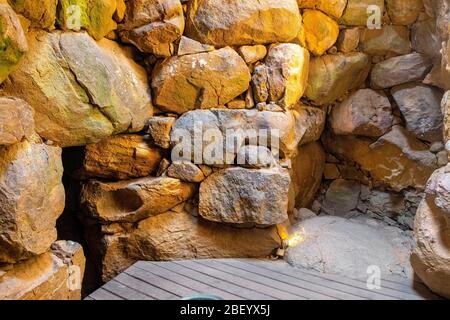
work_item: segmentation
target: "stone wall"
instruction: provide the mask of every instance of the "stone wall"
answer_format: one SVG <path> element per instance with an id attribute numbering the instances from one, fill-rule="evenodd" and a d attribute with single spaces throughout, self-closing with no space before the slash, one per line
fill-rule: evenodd
<path id="1" fill-rule="evenodd" d="M 82 248 L 71 239 L 83 243 L 88 268 L 86 276 L 107 281 L 136 261 L 231 257 L 267 257 L 285 245 L 283 227 L 301 217 L 300 209 L 311 208 L 316 214 L 349 217 L 365 214 L 406 230 L 414 229 L 419 244 L 411 260 L 420 277 L 439 294 L 450 294 L 440 280 L 449 278 L 449 256 L 446 172 L 450 137 L 448 123 L 450 79 L 449 3 L 445 0 L 229 0 L 40 0 L 0 0 L 0 40 L 4 49 L 0 54 L 0 285 L 9 287 L 1 298 L 80 298 L 80 288 L 66 285 L 75 264 L 81 279 L 86 265 Z M 444 238 L 436 252 L 428 236 Z M 31 274 L 30 281 L 20 281 L 20 273 Z M 433 214 L 438 221 L 428 221 Z"/>

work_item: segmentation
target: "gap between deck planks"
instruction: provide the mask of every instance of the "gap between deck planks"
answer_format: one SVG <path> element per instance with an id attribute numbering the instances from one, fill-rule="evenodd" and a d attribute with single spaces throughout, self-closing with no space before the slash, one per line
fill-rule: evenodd
<path id="1" fill-rule="evenodd" d="M 342 276 L 319 273 L 311 270 L 297 269 L 282 261 L 274 261 L 259 259 L 208 259 L 164 262 L 139 261 L 112 280 L 88 296 L 85 300 L 174 300 L 201 294 L 212 294 L 227 300 L 301 300 L 310 299 L 333 300 L 400 300 L 439 299 L 421 283 L 411 279 L 392 277 L 382 280 L 382 287 L 378 290 L 369 290 L 364 280 L 347 278 Z"/>

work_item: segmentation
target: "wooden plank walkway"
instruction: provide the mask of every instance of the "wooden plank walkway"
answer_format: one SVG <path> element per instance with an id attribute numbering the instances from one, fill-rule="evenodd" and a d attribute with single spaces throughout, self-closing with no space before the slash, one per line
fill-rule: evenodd
<path id="1" fill-rule="evenodd" d="M 283 261 L 277 261 L 254 259 L 209 259 L 166 262 L 139 261 L 112 280 L 88 296 L 85 300 L 175 300 L 200 294 L 206 294 L 218 296 L 226 300 L 304 300 L 309 299 L 332 300 L 411 300 L 440 299 L 427 289 L 424 284 L 416 280 L 397 277 L 385 278 L 381 280 L 381 289 L 369 290 L 364 279 L 351 279 L 336 275 L 325 274 L 309 270 L 295 268 Z"/>

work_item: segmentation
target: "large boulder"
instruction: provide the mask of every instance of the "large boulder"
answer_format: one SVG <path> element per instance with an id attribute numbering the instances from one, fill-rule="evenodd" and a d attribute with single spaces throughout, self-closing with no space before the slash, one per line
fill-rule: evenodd
<path id="1" fill-rule="evenodd" d="M 252 82 L 253 92 L 255 96 L 256 102 L 273 102 L 286 109 L 292 108 L 301 98 L 306 88 L 306 83 L 308 79 L 309 61 L 310 56 L 307 50 L 296 44 L 277 44 L 270 47 L 264 64 L 256 66 L 252 78 Z"/>
<path id="2" fill-rule="evenodd" d="M 386 133 L 391 128 L 393 121 L 392 106 L 387 96 L 381 91 L 376 91 L 369 89 L 360 89 L 352 94 L 341 103 L 333 107 L 329 122 L 334 133 L 340 135 L 358 135 L 370 137 L 378 137 Z"/>
<path id="3" fill-rule="evenodd" d="M 309 78 L 305 96 L 318 105 L 325 105 L 333 102 L 342 96 L 348 91 L 359 87 L 367 77 L 369 73 L 371 65 L 369 56 L 361 53 L 350 53 L 348 54 L 326 55 L 312 59 L 310 63 Z"/>
<path id="4" fill-rule="evenodd" d="M 215 45 L 220 47 L 230 45 L 263 44 L 281 42 L 289 42 L 294 39 L 298 35 L 301 24 L 301 17 L 296 0 L 230 0 L 225 2 L 221 0 L 196 0 L 188 2 L 188 6 L 186 24 L 186 35 L 205 44 Z"/>
<path id="5" fill-rule="evenodd" d="M 14 265 L 12 268 L 3 272 L 0 266 L 0 300 L 81 300 L 81 288 L 85 267 L 85 259 L 82 247 L 78 243 L 70 241 L 57 241 L 52 246 L 52 250 Z"/>
<path id="6" fill-rule="evenodd" d="M 155 103 L 164 110 L 180 114 L 198 108 L 204 109 L 218 107 L 224 105 L 247 90 L 251 79 L 249 70 L 244 60 L 232 49 L 228 47 L 215 51 L 168 58 L 156 66 L 153 71 L 152 82 L 152 86 L 155 98 Z"/>
<path id="7" fill-rule="evenodd" d="M 103 235 L 95 241 L 89 243 L 89 247 L 97 257 L 103 282 L 108 281 L 137 261 L 142 260 L 159 261 L 193 259 L 224 258 L 263 258 L 267 257 L 282 244 L 276 227 L 262 228 L 238 228 L 217 223 L 210 222 L 194 216 L 184 211 L 179 212 L 171 211 L 140 221 L 132 230 L 118 227 L 105 229 Z"/>
<path id="8" fill-rule="evenodd" d="M 181 203 L 186 201 L 194 195 L 196 188 L 194 184 L 183 182 L 177 179 L 166 177 L 148 177 L 128 181 L 114 182 L 104 182 L 92 180 L 83 185 L 81 193 L 81 204 L 87 216 L 95 219 L 102 223 L 123 222 L 136 222 L 145 218 L 163 213 L 170 210 Z"/>
<path id="9" fill-rule="evenodd" d="M 13 263 L 47 251 L 52 243 L 56 240 L 56 220 L 64 209 L 65 195 L 62 183 L 62 175 L 63 171 L 61 157 L 61 149 L 34 142 L 25 141 L 9 146 L 0 148 L 0 166 L 1 170 L 0 181 L 0 242 L 0 262 L 7 263 Z"/>
<path id="10" fill-rule="evenodd" d="M 14 70 L 24 54 L 28 49 L 26 37 L 19 19 L 17 15 L 7 3 L 0 3 L 0 45 L 1 49 L 0 56 L 0 83 L 2 83 L 7 77 L 10 72 Z"/>
<path id="11" fill-rule="evenodd" d="M 369 10 L 369 6 L 376 6 L 380 9 L 380 13 L 383 14 L 384 10 L 384 0 L 348 0 L 347 5 L 343 14 L 338 23 L 349 26 L 367 26 L 368 21 L 369 17 L 373 14 L 373 10 Z"/>
<path id="12" fill-rule="evenodd" d="M 316 10 L 305 10 L 302 15 L 303 19 L 303 27 L 305 34 L 305 38 L 307 49 L 317 56 L 319 56 L 323 54 L 335 44 L 338 38 L 339 32 L 339 26 L 336 21 L 320 11 Z"/>
<path id="13" fill-rule="evenodd" d="M 337 19 L 341 17 L 347 4 L 347 0 L 297 0 L 300 9 L 308 8 L 309 9 L 317 9 L 322 11 L 332 17 Z"/>
<path id="14" fill-rule="evenodd" d="M 97 40 L 99 40 L 110 33 L 111 31 L 116 29 L 117 25 L 113 18 L 113 17 L 117 10 L 117 1 L 113 0 L 97 0 L 93 1 L 79 0 L 59 0 L 58 5 L 58 23 L 61 28 L 65 30 L 80 31 L 80 29 L 86 30 L 91 36 Z"/>
<path id="15" fill-rule="evenodd" d="M 31 50 L 24 58 L 16 71 L 10 76 L 11 80 L 5 86 L 6 93 L 19 97 L 28 102 L 35 111 L 36 129 L 40 136 L 61 146 L 74 146 L 95 142 L 112 134 L 127 131 L 140 131 L 144 126 L 146 119 L 150 117 L 152 112 L 151 98 L 145 70 L 133 62 L 129 54 L 116 43 L 105 39 L 96 42 L 85 33 L 48 33 L 41 31 L 28 33 L 28 39 Z"/>
<path id="16" fill-rule="evenodd" d="M 423 80 L 427 74 L 431 71 L 432 65 L 432 60 L 428 57 L 422 54 L 416 53 L 405 55 L 388 59 L 377 64 L 373 68 L 371 74 L 371 87 L 377 89 L 383 89 L 410 82 Z"/>
<path id="17" fill-rule="evenodd" d="M 400 191 L 406 188 L 411 187 L 424 190 L 426 183 L 430 176 L 437 167 L 437 163 L 436 156 L 429 151 L 429 147 L 422 142 L 400 125 L 396 125 L 392 127 L 391 131 L 384 135 L 374 142 L 373 140 L 352 136 L 336 136 L 328 134 L 323 136 L 323 141 L 327 151 L 342 158 L 356 162 L 361 168 L 369 173 L 376 185 L 384 185 L 389 187 L 396 191 Z"/>
<path id="18" fill-rule="evenodd" d="M 411 256 L 411 263 L 415 272 L 424 283 L 433 291 L 438 294 L 450 299 L 450 228 L 450 214 L 437 207 L 432 195 L 428 195 L 422 202 L 417 211 L 415 218 L 415 233 L 416 247 Z"/>
<path id="19" fill-rule="evenodd" d="M 291 179 L 291 183 L 289 191 L 289 211 L 292 212 L 294 208 L 308 208 L 312 203 L 321 183 L 325 165 L 326 156 L 322 146 L 319 142 L 313 142 L 301 146 L 298 148 L 297 155 L 291 159 L 291 167 L 290 171 Z"/>
<path id="20" fill-rule="evenodd" d="M 210 221 L 238 224 L 242 224 L 273 225 L 281 223 L 287 220 L 288 202 L 288 193 L 290 182 L 290 177 L 287 171 L 281 168 L 261 169 L 258 170 L 235 167 L 222 170 L 212 174 L 200 184 L 199 199 L 199 215 Z"/>
<path id="21" fill-rule="evenodd" d="M 245 142 L 253 145 L 262 144 L 265 140 L 275 155 L 281 150 L 280 156 L 289 157 L 295 153 L 299 143 L 306 143 L 318 139 L 323 129 L 325 118 L 324 112 L 317 108 L 296 108 L 295 110 L 286 112 L 258 111 L 254 109 L 250 110 L 232 110 L 228 109 L 196 110 L 185 113 L 176 121 L 171 132 L 172 160 L 182 159 L 191 160 L 197 164 L 203 164 L 214 165 L 233 164 L 237 152 Z M 202 141 L 196 141 L 192 148 L 193 140 L 198 138 Z"/>
<path id="22" fill-rule="evenodd" d="M 182 5 L 179 0 L 128 0 L 124 21 L 119 26 L 119 33 L 122 41 L 133 44 L 143 52 L 152 53 L 159 56 L 171 56 L 174 52 L 174 42 L 180 38 L 184 31 L 185 23 Z"/>
<path id="23" fill-rule="evenodd" d="M 289 241 L 289 247 L 287 251 L 286 260 L 294 266 L 314 270 L 328 274 L 338 274 L 344 276 L 366 280 L 369 266 L 377 266 L 380 270 L 382 275 L 397 275 L 412 278 L 413 272 L 409 262 L 409 256 L 413 246 L 413 240 L 400 229 L 393 227 L 387 226 L 374 220 L 356 219 L 350 220 L 339 217 L 329 216 L 323 216 L 305 220 L 294 226 L 289 232 L 293 241 Z"/>
<path id="24" fill-rule="evenodd" d="M 393 24 L 400 25 L 408 25 L 414 23 L 417 19 L 423 7 L 423 3 L 422 0 L 386 0 L 387 11 L 390 19 Z"/>
<path id="25" fill-rule="evenodd" d="M 34 0 L 8 0 L 8 2 L 16 12 L 22 15 L 27 18 L 31 22 L 31 26 L 37 28 L 50 29 L 50 30 L 54 28 L 56 17 L 56 12 L 58 0 L 42 0 L 38 1 Z"/>
<path id="26" fill-rule="evenodd" d="M 378 55 L 382 56 L 387 55 L 391 56 L 407 54 L 411 52 L 411 45 L 409 29 L 404 26 L 384 25 L 381 29 L 364 29 L 361 34 L 360 41 L 360 49 L 365 53 L 371 55 Z"/>
<path id="27" fill-rule="evenodd" d="M 438 89 L 427 85 L 414 84 L 407 84 L 395 87 L 391 90 L 392 95 L 406 121 L 406 126 L 408 130 L 416 135 L 420 139 L 432 142 L 442 141 L 443 123 L 443 115 L 441 109 L 442 92 Z"/>
<path id="28" fill-rule="evenodd" d="M 89 176 L 102 178 L 123 180 L 148 176 L 154 173 L 158 168 L 159 163 L 162 159 L 162 153 L 161 149 L 152 146 L 149 140 L 140 135 L 125 134 L 107 138 L 96 144 L 90 144 L 86 146 L 85 156 L 83 166 L 83 173 Z"/>
<path id="29" fill-rule="evenodd" d="M 33 117 L 34 115 L 33 109 L 23 100 L 11 97 L 0 97 L 0 145 L 10 145 L 22 141 L 23 138 L 30 138 L 34 133 L 34 126 L 35 126 Z"/>

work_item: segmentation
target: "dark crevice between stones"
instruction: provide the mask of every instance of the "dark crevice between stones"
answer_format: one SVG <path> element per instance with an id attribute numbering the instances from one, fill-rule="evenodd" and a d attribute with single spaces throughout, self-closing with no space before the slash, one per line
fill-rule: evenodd
<path id="1" fill-rule="evenodd" d="M 69 240 L 74 241 L 82 245 L 86 259 L 86 263 L 85 272 L 82 284 L 82 297 L 86 296 L 101 285 L 98 266 L 88 247 L 87 243 L 84 236 L 84 227 L 80 220 L 82 216 L 81 214 L 80 201 L 79 197 L 81 188 L 81 184 L 78 177 L 78 173 L 83 163 L 85 147 L 71 147 L 63 149 L 62 157 L 64 170 L 63 181 L 66 196 L 65 209 L 57 221 L 56 226 L 58 234 L 58 240 Z"/>

